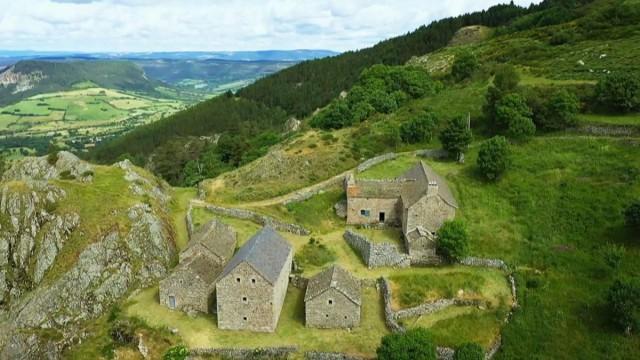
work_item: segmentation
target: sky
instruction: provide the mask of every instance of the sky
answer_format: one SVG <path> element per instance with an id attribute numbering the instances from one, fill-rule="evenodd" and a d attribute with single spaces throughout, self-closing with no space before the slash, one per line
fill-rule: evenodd
<path id="1" fill-rule="evenodd" d="M 406 33 L 437 19 L 483 9 L 507 1 L 485 0 L 218 0 L 0 0 L 0 50 L 13 50 L 103 52 L 193 51 L 324 49 L 339 51 L 353 50 L 373 45 L 381 40 Z M 518 0 L 514 3 L 527 6 L 532 0 Z"/>

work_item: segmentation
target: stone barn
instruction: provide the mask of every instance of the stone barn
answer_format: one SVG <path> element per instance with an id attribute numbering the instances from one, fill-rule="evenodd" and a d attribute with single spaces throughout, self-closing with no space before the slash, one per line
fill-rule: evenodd
<path id="1" fill-rule="evenodd" d="M 359 280 L 355 278 L 347 271 L 340 267 L 334 265 L 333 267 L 327 269 L 310 279 L 307 286 L 304 300 L 305 304 L 305 324 L 308 327 L 323 328 L 353 328 L 359 326 L 360 322 L 361 306 L 361 285 Z"/>
<path id="2" fill-rule="evenodd" d="M 175 267 L 171 274 L 159 283 L 159 293 L 160 303 L 166 307 L 190 313 L 197 312 L 209 313 L 213 308 L 215 283 L 225 264 L 233 255 L 236 245 L 237 234 L 232 228 L 218 221 L 214 220 L 199 228 L 188 244 L 186 249 L 179 254 L 179 265 Z"/>
<path id="3" fill-rule="evenodd" d="M 217 315 L 218 327 L 222 329 L 235 330 L 246 330 L 264 332 L 273 332 L 276 328 L 287 290 L 292 262 L 293 250 L 289 243 L 270 227 L 265 227 L 247 241 L 225 267 L 216 284 Z"/>
<path id="4" fill-rule="evenodd" d="M 397 179 L 381 180 L 358 180 L 352 174 L 348 176 L 345 182 L 345 188 L 347 196 L 347 223 L 360 225 L 375 224 L 401 225 L 407 251 L 412 259 L 412 263 L 428 262 L 435 256 L 436 242 L 434 235 L 446 220 L 454 219 L 458 205 L 445 181 L 428 166 L 421 161 Z"/>

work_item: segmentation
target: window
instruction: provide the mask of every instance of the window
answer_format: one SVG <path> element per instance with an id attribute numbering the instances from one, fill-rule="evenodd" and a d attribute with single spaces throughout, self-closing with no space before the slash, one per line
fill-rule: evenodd
<path id="1" fill-rule="evenodd" d="M 328 302 L 329 305 L 332 305 L 333 304 L 333 300 L 331 299 L 329 299 Z"/>
<path id="2" fill-rule="evenodd" d="M 254 278 L 251 279 L 252 284 L 255 284 L 256 283 L 256 279 Z"/>
<path id="3" fill-rule="evenodd" d="M 248 298 L 246 297 L 242 297 L 242 299 L 243 303 L 247 303 L 248 302 Z"/>
<path id="4" fill-rule="evenodd" d="M 325 318 L 329 318 L 329 315 L 328 314 L 324 315 L 327 317 Z"/>
<path id="5" fill-rule="evenodd" d="M 175 309 L 176 307 L 176 301 L 175 296 L 169 296 L 169 306 L 171 309 Z"/>
<path id="6" fill-rule="evenodd" d="M 384 212 L 380 212 L 379 215 L 379 222 L 385 222 L 385 214 Z"/>
<path id="7" fill-rule="evenodd" d="M 245 317 L 247 316 L 243 317 L 243 321 L 247 321 L 247 317 Z"/>
<path id="8" fill-rule="evenodd" d="M 344 318 L 345 319 L 349 318 L 345 315 Z"/>
<path id="9" fill-rule="evenodd" d="M 370 215 L 370 210 L 364 209 L 363 208 L 360 212 L 361 216 L 369 217 Z"/>
<path id="10" fill-rule="evenodd" d="M 237 277 L 236 280 L 237 283 L 240 283 L 241 282 L 241 278 L 239 277 Z"/>

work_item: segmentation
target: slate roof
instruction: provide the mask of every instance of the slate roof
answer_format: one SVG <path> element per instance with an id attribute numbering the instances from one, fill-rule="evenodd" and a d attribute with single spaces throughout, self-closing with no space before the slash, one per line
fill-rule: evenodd
<path id="1" fill-rule="evenodd" d="M 392 181 L 358 180 L 357 183 L 358 190 L 356 194 L 353 194 L 354 197 L 365 198 L 391 198 L 391 199 L 400 197 L 402 189 L 406 182 L 393 180 Z"/>
<path id="2" fill-rule="evenodd" d="M 306 291 L 304 301 L 306 302 L 321 294 L 330 288 L 334 288 L 344 295 L 357 305 L 361 305 L 360 281 L 352 276 L 348 271 L 336 265 L 331 267 L 318 274 L 309 280 Z"/>
<path id="3" fill-rule="evenodd" d="M 414 204 L 424 196 L 427 192 L 429 183 L 434 182 L 438 185 L 438 195 L 448 204 L 456 208 L 459 208 L 457 202 L 453 196 L 445 180 L 436 173 L 428 166 L 423 162 L 421 161 L 400 177 L 403 179 L 416 179 L 415 183 L 409 183 L 403 188 L 401 196 L 405 207 L 408 207 Z"/>
<path id="4" fill-rule="evenodd" d="M 232 256 L 235 250 L 237 239 L 237 234 L 231 227 L 215 219 L 199 227 L 193 235 L 191 240 L 188 245 L 187 248 L 200 244 L 213 253 L 222 259 L 227 260 Z"/>
<path id="5" fill-rule="evenodd" d="M 285 264 L 289 255 L 292 251 L 291 245 L 275 231 L 270 227 L 264 227 L 244 244 L 231 260 L 227 264 L 224 268 L 220 277 L 224 277 L 234 270 L 237 266 L 244 262 L 248 264 L 265 278 L 271 285 L 275 283 Z"/>
<path id="6" fill-rule="evenodd" d="M 217 265 L 214 259 L 210 255 L 198 254 L 179 264 L 175 269 L 174 273 L 185 271 L 191 272 L 202 280 L 206 284 L 214 284 L 223 267 Z"/>

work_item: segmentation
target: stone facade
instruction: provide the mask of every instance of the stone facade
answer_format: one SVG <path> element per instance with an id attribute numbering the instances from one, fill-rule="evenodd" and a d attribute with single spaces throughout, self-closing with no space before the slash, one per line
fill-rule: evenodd
<path id="1" fill-rule="evenodd" d="M 365 263 L 369 268 L 382 267 L 396 267 L 403 268 L 411 266 L 411 260 L 409 256 L 401 251 L 396 245 L 389 243 L 376 243 L 372 242 L 362 235 L 348 229 L 343 235 L 345 239 L 360 255 Z"/>
<path id="2" fill-rule="evenodd" d="M 307 287 L 305 297 L 305 324 L 308 327 L 323 328 L 353 328 L 359 326 L 360 322 L 361 304 L 360 281 L 351 276 L 345 269 L 334 266 L 322 272 L 311 279 Z"/>
<path id="3" fill-rule="evenodd" d="M 292 247 L 271 228 L 264 228 L 250 239 L 236 254 L 226 266 L 216 285 L 218 328 L 232 330 L 246 330 L 264 332 L 273 332 L 276 328 L 288 286 L 293 254 Z"/>
<path id="4" fill-rule="evenodd" d="M 418 163 L 399 178 L 390 180 L 358 180 L 352 175 L 345 180 L 345 189 L 347 196 L 347 223 L 362 225 L 380 224 L 391 225 L 401 225 L 407 251 L 413 263 L 421 264 L 426 263 L 438 263 L 440 259 L 435 255 L 436 245 L 435 233 L 445 221 L 454 218 L 457 205 L 445 181 L 423 162 Z"/>

